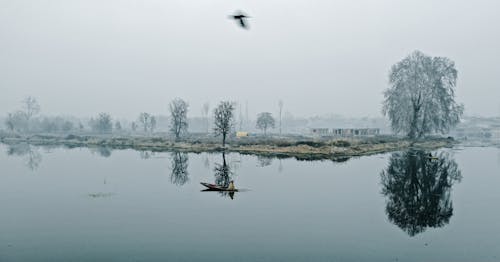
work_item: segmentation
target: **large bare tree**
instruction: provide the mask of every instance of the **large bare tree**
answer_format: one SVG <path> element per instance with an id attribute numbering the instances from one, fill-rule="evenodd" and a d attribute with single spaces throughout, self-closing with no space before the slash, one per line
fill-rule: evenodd
<path id="1" fill-rule="evenodd" d="M 234 110 L 234 103 L 229 101 L 222 101 L 217 107 L 214 111 L 214 131 L 216 135 L 222 135 L 222 139 L 223 147 L 225 147 L 226 138 L 230 131 L 233 126 Z"/>
<path id="2" fill-rule="evenodd" d="M 405 133 L 409 138 L 413 139 L 420 138 L 427 134 L 434 132 L 446 133 L 452 127 L 459 123 L 464 108 L 462 104 L 458 104 L 455 100 L 455 93 L 454 89 L 456 85 L 457 73 L 454 62 L 447 58 L 443 57 L 431 57 L 426 55 L 419 51 L 415 51 L 401 61 L 392 66 L 389 77 L 390 88 L 386 90 L 384 94 L 385 98 L 383 105 L 383 114 L 390 118 L 392 129 L 397 133 Z"/>
<path id="3" fill-rule="evenodd" d="M 179 98 L 175 98 L 169 105 L 171 117 L 170 120 L 171 121 L 170 128 L 170 132 L 174 135 L 176 139 L 179 139 L 183 134 L 187 133 L 188 125 L 187 117 L 188 107 L 189 107 L 187 102 Z"/>
<path id="4" fill-rule="evenodd" d="M 25 112 L 27 120 L 29 121 L 32 117 L 40 112 L 40 106 L 37 101 L 37 99 L 31 96 L 27 96 L 23 101 L 24 112 Z"/>

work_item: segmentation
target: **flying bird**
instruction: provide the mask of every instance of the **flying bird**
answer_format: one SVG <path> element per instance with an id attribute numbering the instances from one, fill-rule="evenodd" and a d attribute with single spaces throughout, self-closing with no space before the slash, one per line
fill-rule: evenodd
<path id="1" fill-rule="evenodd" d="M 238 11 L 233 15 L 229 16 L 230 19 L 233 19 L 238 22 L 241 27 L 245 29 L 248 29 L 248 22 L 246 20 L 247 18 L 251 18 L 242 12 L 240 11 Z"/>

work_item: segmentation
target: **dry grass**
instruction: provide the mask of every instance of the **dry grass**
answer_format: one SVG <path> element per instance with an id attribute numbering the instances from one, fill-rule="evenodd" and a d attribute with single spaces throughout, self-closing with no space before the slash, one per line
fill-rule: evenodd
<path id="1" fill-rule="evenodd" d="M 204 152 L 212 152 L 225 150 L 233 152 L 281 157 L 293 157 L 303 159 L 342 159 L 346 157 L 359 156 L 402 150 L 411 147 L 427 149 L 434 149 L 453 145 L 454 140 L 447 138 L 430 138 L 415 142 L 393 136 L 381 136 L 351 139 L 327 138 L 310 138 L 298 136 L 277 138 L 265 137 L 232 138 L 228 140 L 228 145 L 225 149 L 221 147 L 219 139 L 209 136 L 191 136 L 179 142 L 166 137 L 152 136 L 123 136 L 101 135 L 31 135 L 26 136 L 1 134 L 0 141 L 8 143 L 26 142 L 35 145 L 60 145 L 68 147 L 106 147 L 112 149 L 130 149 L 150 151 L 178 151 L 199 153 Z"/>

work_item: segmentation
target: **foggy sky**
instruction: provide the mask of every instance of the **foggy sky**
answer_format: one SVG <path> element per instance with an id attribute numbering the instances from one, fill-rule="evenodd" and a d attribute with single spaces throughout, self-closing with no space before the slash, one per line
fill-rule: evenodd
<path id="1" fill-rule="evenodd" d="M 247 0 L 57 0 L 46 1 L 0 0 L 0 115 L 19 108 L 24 95 L 32 95 L 38 98 L 44 114 L 90 116 L 102 111 L 117 117 L 135 117 L 143 111 L 155 114 L 168 114 L 168 101 L 180 96 L 190 103 L 190 115 L 201 115 L 201 105 L 208 100 L 212 107 L 224 98 L 244 103 L 248 101 L 250 117 L 261 111 L 277 112 L 279 99 L 284 100 L 284 110 L 298 116 L 337 114 L 349 116 L 379 116 L 390 67 L 416 49 L 433 56 L 445 56 L 455 61 L 459 74 L 457 90 L 458 101 L 465 103 L 466 115 L 500 115 L 500 14 L 500 1 L 404 0 L 346 0 L 342 1 L 326 0 Z M 226 16 L 239 9 L 250 15 L 250 30 L 243 30 Z"/>

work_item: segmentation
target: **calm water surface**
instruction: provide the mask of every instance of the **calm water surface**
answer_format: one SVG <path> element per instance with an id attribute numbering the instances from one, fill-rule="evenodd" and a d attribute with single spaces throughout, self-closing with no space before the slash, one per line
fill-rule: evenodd
<path id="1" fill-rule="evenodd" d="M 0 145 L 0 261 L 500 261 L 500 150 L 495 148 L 473 148 L 449 149 L 431 152 L 439 159 L 429 161 L 427 152 L 403 152 L 351 159 L 342 163 L 327 161 L 298 161 L 294 159 L 273 159 L 235 154 L 199 154 L 138 152 L 130 150 L 42 148 L 25 145 Z M 226 184 L 232 179 L 237 187 L 247 189 L 231 195 L 204 191 L 199 182 Z"/>

